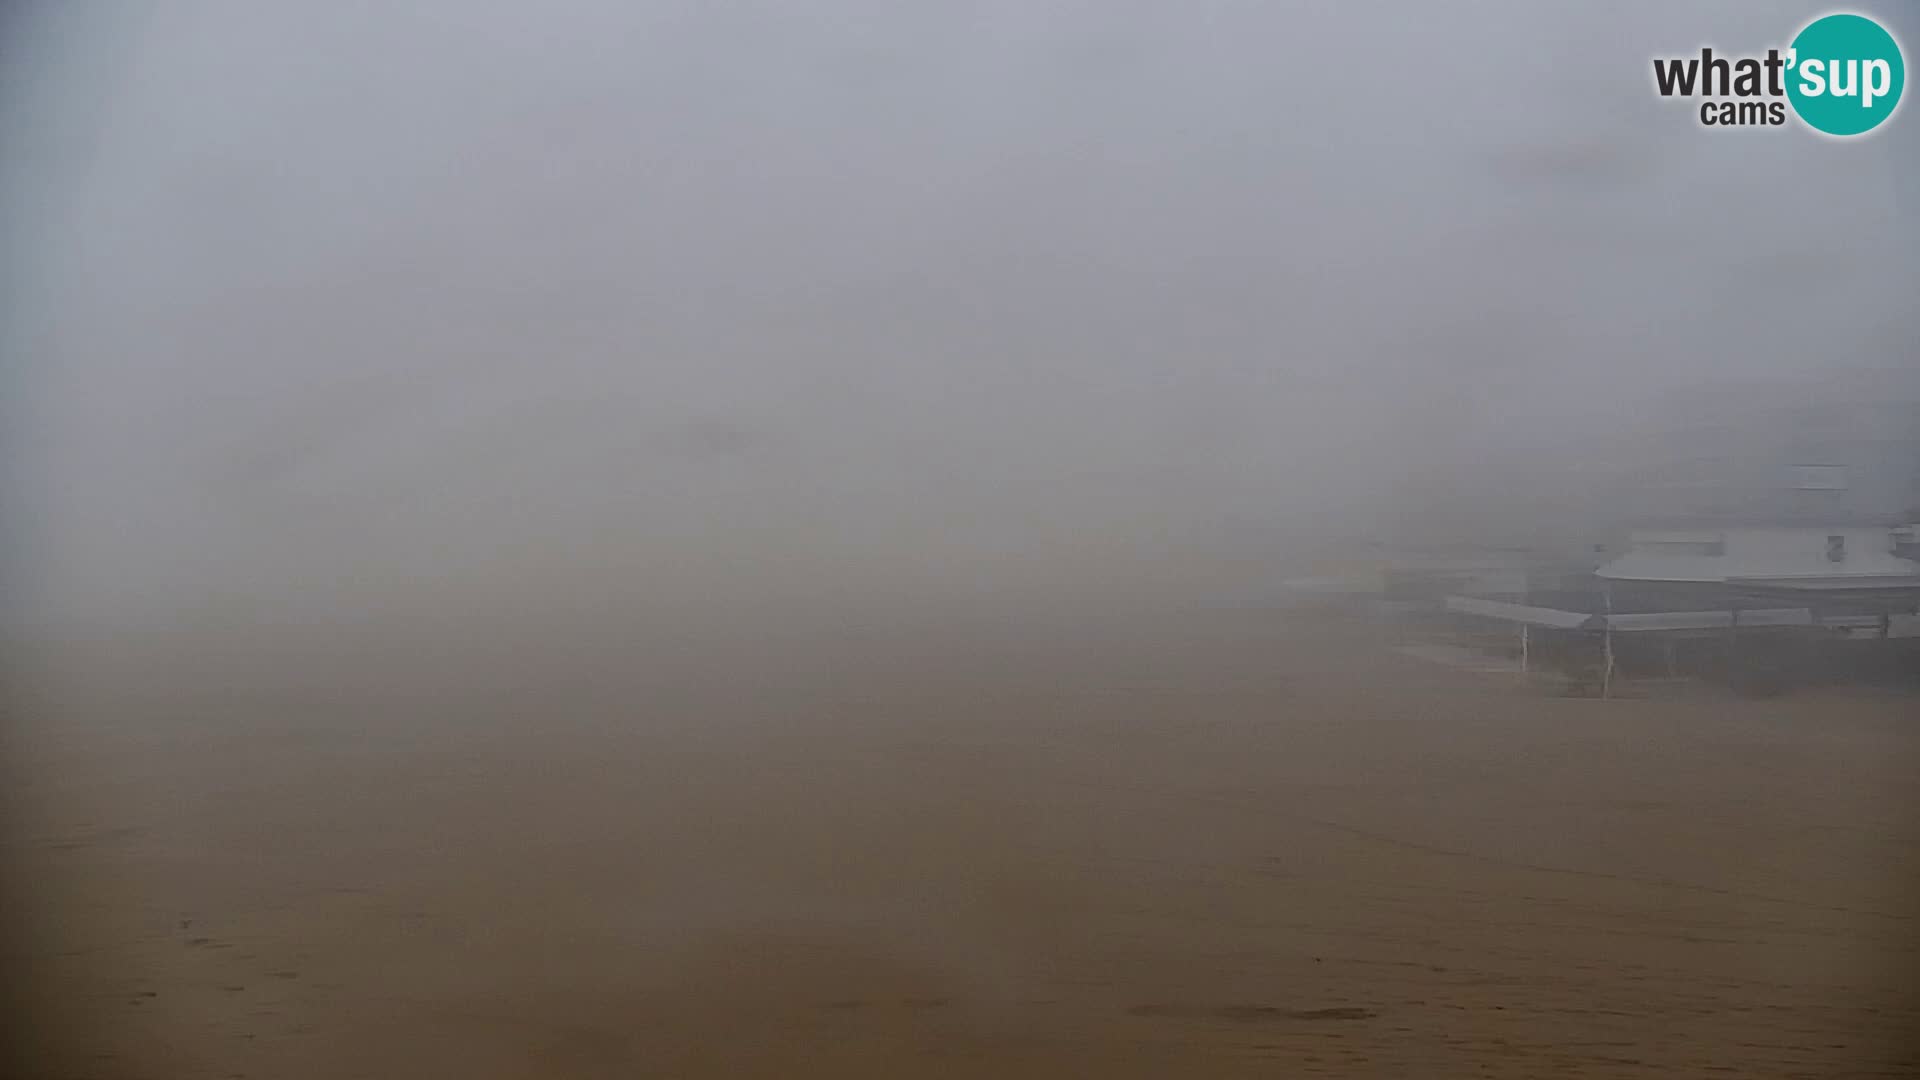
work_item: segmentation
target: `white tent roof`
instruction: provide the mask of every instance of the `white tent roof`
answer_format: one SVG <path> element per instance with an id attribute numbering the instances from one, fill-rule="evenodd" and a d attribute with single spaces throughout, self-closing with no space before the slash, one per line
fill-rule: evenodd
<path id="1" fill-rule="evenodd" d="M 1880 551 L 1849 551 L 1843 565 L 1827 561 L 1822 551 L 1796 556 L 1767 551 L 1744 557 L 1736 552 L 1721 555 L 1635 550 L 1598 568 L 1596 576 L 1616 580 L 1703 583 L 1723 583 L 1731 579 L 1751 580 L 1794 579 L 1842 581 L 1852 578 L 1892 578 L 1911 577 L 1920 583 L 1920 564 Z"/>

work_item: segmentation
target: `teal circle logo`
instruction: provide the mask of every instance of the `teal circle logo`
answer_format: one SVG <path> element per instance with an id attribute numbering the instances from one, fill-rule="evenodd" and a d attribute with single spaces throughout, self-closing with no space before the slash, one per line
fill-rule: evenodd
<path id="1" fill-rule="evenodd" d="M 1894 37 L 1874 20 L 1855 14 L 1831 14 L 1815 20 L 1800 31 L 1790 45 L 1787 95 L 1795 112 L 1806 124 L 1825 134 L 1844 137 L 1863 134 L 1881 125 L 1897 108 L 1904 86 L 1904 60 Z"/>

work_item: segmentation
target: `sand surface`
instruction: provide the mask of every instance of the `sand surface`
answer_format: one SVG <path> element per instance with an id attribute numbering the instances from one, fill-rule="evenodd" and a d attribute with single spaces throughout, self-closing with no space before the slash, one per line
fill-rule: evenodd
<path id="1" fill-rule="evenodd" d="M 571 696 L 560 688 L 401 708 L 344 695 L 121 693 L 69 711 L 42 704 L 18 734 L 12 863 L 34 889 L 10 963 L 29 978 L 49 1075 L 105 1078 L 590 1077 L 1915 1076 L 1915 885 L 1920 875 L 1920 713 L 1913 700 L 1830 694 L 1771 701 L 1596 702 L 1527 694 L 1498 674 L 1458 672 L 1394 653 L 1358 630 L 1313 639 L 1271 615 L 1244 613 L 1126 621 L 1098 633 L 926 636 L 908 660 L 799 664 L 781 681 Z"/>

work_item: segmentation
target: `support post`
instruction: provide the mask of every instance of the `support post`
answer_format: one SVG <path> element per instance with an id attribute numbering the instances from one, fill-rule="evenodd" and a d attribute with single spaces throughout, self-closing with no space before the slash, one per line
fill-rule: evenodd
<path id="1" fill-rule="evenodd" d="M 1520 665 L 1523 676 L 1530 672 L 1530 624 L 1522 623 L 1520 627 Z"/>
<path id="2" fill-rule="evenodd" d="M 1604 700 L 1609 697 L 1615 665 L 1615 658 L 1613 642 L 1613 632 L 1611 589 L 1610 585 L 1602 588 L 1603 607 L 1605 618 L 1603 629 L 1603 663 L 1601 675 L 1600 697 Z"/>
<path id="3" fill-rule="evenodd" d="M 1732 686 L 1738 683 L 1738 673 L 1737 634 L 1741 607 L 1739 599 L 1735 596 L 1729 598 L 1729 610 L 1730 618 L 1728 630 L 1726 656 L 1728 685 Z"/>

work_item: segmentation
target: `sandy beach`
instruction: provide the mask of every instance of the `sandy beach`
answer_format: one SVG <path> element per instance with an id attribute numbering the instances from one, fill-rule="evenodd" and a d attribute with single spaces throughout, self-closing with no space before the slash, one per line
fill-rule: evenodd
<path id="1" fill-rule="evenodd" d="M 1771 700 L 1565 700 L 1393 653 L 1358 628 L 1327 636 L 1265 612 L 1120 620 L 1100 633 L 929 632 L 888 657 L 800 664 L 783 681 L 574 695 L 548 688 L 408 705 L 326 694 L 188 695 L 149 686 L 30 716 L 18 733 L 21 817 L 10 857 L 33 890 L 13 964 L 29 978 L 46 1074 L 74 1078 L 614 1077 L 1915 1076 L 1915 883 L 1920 881 L 1920 740 L 1912 700 L 1832 693 Z"/>

